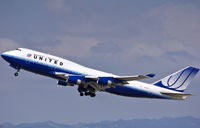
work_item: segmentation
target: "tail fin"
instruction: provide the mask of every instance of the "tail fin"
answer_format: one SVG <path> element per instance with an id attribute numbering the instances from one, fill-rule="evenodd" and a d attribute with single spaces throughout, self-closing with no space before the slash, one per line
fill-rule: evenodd
<path id="1" fill-rule="evenodd" d="M 179 91 L 179 92 L 183 92 L 187 87 L 192 80 L 199 70 L 200 69 L 193 67 L 189 66 L 176 72 L 158 81 L 154 83 L 153 84 L 157 86 L 158 86 L 172 90 Z"/>

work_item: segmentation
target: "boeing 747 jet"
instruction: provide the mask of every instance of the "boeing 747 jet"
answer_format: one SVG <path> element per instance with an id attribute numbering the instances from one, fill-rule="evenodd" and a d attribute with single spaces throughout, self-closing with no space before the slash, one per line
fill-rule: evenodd
<path id="1" fill-rule="evenodd" d="M 77 85 L 80 96 L 88 96 L 95 97 L 97 91 L 101 91 L 110 93 L 122 96 L 133 97 L 148 98 L 171 99 L 181 100 L 185 99 L 192 94 L 185 94 L 184 91 L 197 73 L 200 69 L 190 66 L 186 67 L 168 76 L 164 77 L 164 78 L 153 83 L 145 83 L 138 80 L 154 77 L 154 74 L 141 75 L 129 76 L 120 76 L 96 70 L 86 67 L 65 59 L 48 54 L 24 48 L 18 48 L 18 49 L 10 51 L 5 52 L 1 54 L 1 57 L 9 63 L 11 67 L 17 70 L 13 75 L 18 76 L 21 69 L 29 71 L 38 74 L 46 76 L 53 78 L 57 80 L 57 84 L 63 86 L 73 86 Z"/>

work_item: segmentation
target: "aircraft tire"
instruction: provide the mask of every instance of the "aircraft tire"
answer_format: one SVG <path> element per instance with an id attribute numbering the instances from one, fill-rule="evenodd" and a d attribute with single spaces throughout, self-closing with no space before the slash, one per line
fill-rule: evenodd
<path id="1" fill-rule="evenodd" d="M 16 76 L 20 75 L 16 72 L 16 73 L 13 74 Z"/>

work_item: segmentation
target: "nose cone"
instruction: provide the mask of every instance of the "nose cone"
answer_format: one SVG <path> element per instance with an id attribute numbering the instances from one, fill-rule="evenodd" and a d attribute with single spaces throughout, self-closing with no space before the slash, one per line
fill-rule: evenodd
<path id="1" fill-rule="evenodd" d="M 7 53 L 5 52 L 1 54 L 1 57 L 4 59 L 6 59 L 7 55 Z"/>
<path id="2" fill-rule="evenodd" d="M 7 51 L 9 52 L 5 52 L 1 54 L 1 56 L 4 60 L 9 61 L 12 55 L 12 51 Z"/>

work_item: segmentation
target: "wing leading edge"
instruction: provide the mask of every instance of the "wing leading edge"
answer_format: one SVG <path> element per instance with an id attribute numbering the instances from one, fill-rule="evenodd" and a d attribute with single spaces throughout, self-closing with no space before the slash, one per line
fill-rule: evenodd
<path id="1" fill-rule="evenodd" d="M 109 86 L 113 86 L 121 84 L 123 85 L 124 84 L 128 84 L 128 81 L 140 80 L 153 77 L 156 75 L 154 74 L 141 75 L 129 76 L 98 76 L 100 77 L 94 76 L 90 76 L 74 75 L 68 74 L 60 72 L 55 72 L 55 75 L 63 79 L 64 79 L 69 82 L 68 80 L 72 78 L 73 78 L 74 83 L 70 83 L 73 84 L 79 84 L 84 82 L 85 83 L 94 82 L 100 85 Z"/>

